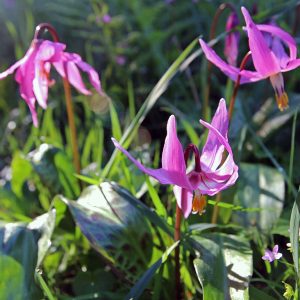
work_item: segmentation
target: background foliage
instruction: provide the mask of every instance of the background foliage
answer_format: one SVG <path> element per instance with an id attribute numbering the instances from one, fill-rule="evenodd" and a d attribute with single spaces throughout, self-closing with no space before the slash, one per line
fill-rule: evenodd
<path id="1" fill-rule="evenodd" d="M 83 96 L 73 92 L 82 168 L 81 176 L 74 175 L 62 83 L 53 73 L 57 83 L 50 91 L 47 111 L 38 110 L 40 128 L 34 128 L 26 105 L 19 95 L 18 89 L 11 77 L 0 81 L 0 216 L 0 268 L 1 272 L 0 299 L 125 299 L 141 297 L 141 299 L 174 299 L 174 247 L 181 247 L 183 294 L 185 299 L 233 299 L 282 299 L 286 288 L 282 281 L 296 288 L 298 275 L 298 242 L 299 212 L 295 201 L 300 180 L 300 161 L 296 158 L 300 150 L 298 109 L 300 105 L 300 74 L 298 69 L 284 76 L 290 100 L 290 108 L 284 112 L 277 110 L 271 85 L 266 81 L 242 86 L 239 91 L 230 130 L 230 139 L 240 170 L 237 184 L 223 194 L 217 225 L 210 222 L 215 201 L 211 197 L 205 215 L 192 215 L 182 226 L 183 236 L 180 245 L 174 243 L 173 234 L 175 203 L 171 188 L 160 186 L 142 174 L 122 155 L 114 151 L 111 136 L 119 140 L 147 165 L 155 167 L 160 166 L 160 153 L 165 134 L 166 120 L 171 112 L 178 117 L 178 132 L 184 146 L 191 142 L 203 146 L 205 131 L 197 121 L 202 118 L 203 100 L 207 84 L 207 61 L 202 55 L 198 42 L 199 35 L 208 41 L 211 22 L 220 1 L 89 0 L 73 1 L 1 0 L 0 5 L 0 67 L 1 71 L 23 56 L 31 42 L 35 26 L 41 22 L 49 22 L 56 28 L 68 51 L 78 53 L 98 70 L 105 95 Z M 275 18 L 278 25 L 299 38 L 297 1 L 232 1 L 240 15 L 241 25 L 244 26 L 239 7 L 244 4 L 254 14 L 258 23 Z M 230 98 L 233 84 L 214 67 L 211 79 L 210 111 L 214 112 L 220 97 Z M 278 243 L 284 259 L 272 264 L 261 260 L 264 250 Z M 222 55 L 224 44 L 224 25 L 228 14 L 224 13 L 219 21 L 214 49 Z M 247 50 L 247 41 L 244 35 L 240 42 L 240 61 Z M 292 255 L 285 244 L 291 240 L 297 245 Z M 108 13 L 112 18 L 110 23 L 105 23 L 102 17 Z"/>

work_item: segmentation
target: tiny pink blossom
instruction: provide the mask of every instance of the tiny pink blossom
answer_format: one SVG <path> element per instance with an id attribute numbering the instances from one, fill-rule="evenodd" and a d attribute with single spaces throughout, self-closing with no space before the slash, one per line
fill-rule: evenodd
<path id="1" fill-rule="evenodd" d="M 71 85 L 72 85 L 80 92 L 86 95 L 90 94 L 90 91 L 85 88 L 79 69 L 82 71 L 87 73 L 91 83 L 98 93 L 101 93 L 101 86 L 98 74 L 92 67 L 83 61 L 80 56 L 74 53 L 65 52 L 66 45 L 58 42 L 53 42 L 48 40 L 34 39 L 32 42 L 30 47 L 24 57 L 0 74 L 0 80 L 6 77 L 16 71 L 15 78 L 20 87 L 20 94 L 27 104 L 30 110 L 32 117 L 34 126 L 38 126 L 37 112 L 35 106 L 37 102 L 43 109 L 47 109 L 48 90 L 55 82 L 50 77 L 51 65 L 55 68 L 62 77 L 67 78 Z"/>
<path id="2" fill-rule="evenodd" d="M 108 14 L 104 14 L 106 15 L 103 15 L 102 19 L 103 23 L 107 24 L 111 22 L 112 19 L 110 15 Z"/>
<path id="3" fill-rule="evenodd" d="M 283 254 L 278 252 L 279 248 L 278 245 L 276 245 L 274 246 L 272 251 L 268 249 L 265 250 L 265 255 L 261 258 L 264 260 L 269 260 L 267 261 L 272 262 L 276 259 L 277 260 L 281 258 Z"/>
<path id="4" fill-rule="evenodd" d="M 167 133 L 162 153 L 162 168 L 156 169 L 147 168 L 134 158 L 113 138 L 111 138 L 116 148 L 123 152 L 141 171 L 156 179 L 162 184 L 169 184 L 174 185 L 173 191 L 178 205 L 181 209 L 186 219 L 194 209 L 193 204 L 195 199 L 198 208 L 203 206 L 201 202 L 201 195 L 214 195 L 223 190 L 233 185 L 238 177 L 238 168 L 233 159 L 233 154 L 228 141 L 228 117 L 225 100 L 221 99 L 217 110 L 210 124 L 202 120 L 199 122 L 204 126 L 209 129 L 207 140 L 202 150 L 202 154 L 195 156 L 196 169 L 188 173 L 185 161 L 183 148 L 177 136 L 176 127 L 176 120 L 174 115 L 170 115 L 167 125 Z M 223 152 L 227 152 L 227 159 L 223 160 Z M 192 147 L 198 148 L 193 145 Z"/>
<path id="5" fill-rule="evenodd" d="M 115 58 L 116 63 L 121 66 L 122 66 L 126 63 L 126 59 L 125 56 L 121 55 L 117 55 Z"/>

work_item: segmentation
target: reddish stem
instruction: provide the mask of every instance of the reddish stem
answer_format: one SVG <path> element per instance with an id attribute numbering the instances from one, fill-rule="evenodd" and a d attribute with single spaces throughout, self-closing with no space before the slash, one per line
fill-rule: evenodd
<path id="1" fill-rule="evenodd" d="M 228 115 L 229 120 L 230 122 L 233 114 L 233 112 L 234 106 L 238 90 L 240 85 L 241 75 L 242 74 L 239 73 L 236 81 L 234 86 L 234 90 L 232 96 L 230 100 Z M 221 201 L 221 193 L 218 193 L 216 197 L 216 203 L 213 209 L 213 212 L 211 222 L 212 224 L 216 224 L 218 216 L 219 210 L 219 206 L 216 205 Z M 251 51 L 250 51 L 248 52 L 247 52 L 242 61 L 240 65 L 240 72 L 243 71 L 248 60 L 251 55 Z M 225 160 L 225 156 L 223 156 L 222 160 L 222 164 Z"/>
<path id="2" fill-rule="evenodd" d="M 222 3 L 218 8 L 214 16 L 210 31 L 209 40 L 210 41 L 212 41 L 215 37 L 216 30 L 218 22 L 219 19 L 223 11 L 227 8 L 232 9 L 230 10 L 234 12 L 236 11 L 234 7 L 231 3 Z M 208 121 L 209 119 L 208 114 L 209 100 L 211 81 L 211 74 L 212 64 L 209 60 L 207 63 L 207 83 L 205 93 L 203 108 L 203 115 L 204 119 Z"/>

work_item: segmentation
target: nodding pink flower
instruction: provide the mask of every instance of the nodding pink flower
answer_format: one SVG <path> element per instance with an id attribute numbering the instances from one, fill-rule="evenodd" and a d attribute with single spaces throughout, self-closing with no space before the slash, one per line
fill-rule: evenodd
<path id="1" fill-rule="evenodd" d="M 238 168 L 233 159 L 233 154 L 227 136 L 229 123 L 225 100 L 221 99 L 217 110 L 214 116 L 211 124 L 200 119 L 200 123 L 204 126 L 209 129 L 207 140 L 202 150 L 201 156 L 196 146 L 191 144 L 186 148 L 185 153 L 177 136 L 176 127 L 176 120 L 173 114 L 170 116 L 167 124 L 167 133 L 162 154 L 162 167 L 158 169 L 147 168 L 134 158 L 113 138 L 111 138 L 116 148 L 123 152 L 141 171 L 156 179 L 162 184 L 169 184 L 174 185 L 173 191 L 178 205 L 181 209 L 185 218 L 187 218 L 191 212 L 196 213 L 202 213 L 205 206 L 206 202 L 202 195 L 214 195 L 220 191 L 225 189 L 234 184 L 238 177 Z M 188 173 L 185 161 L 191 149 L 195 155 L 195 169 Z M 227 157 L 225 160 L 223 154 L 227 152 Z"/>
<path id="2" fill-rule="evenodd" d="M 238 16 L 236 12 L 231 12 L 227 20 L 226 25 L 226 32 L 228 32 L 225 38 L 225 44 L 224 53 L 227 60 L 230 65 L 236 66 L 237 62 L 239 43 L 240 35 L 238 31 L 231 32 L 238 24 L 239 26 L 239 21 Z"/>
<path id="3" fill-rule="evenodd" d="M 282 253 L 280 253 L 278 252 L 279 248 L 278 245 L 276 245 L 274 246 L 272 251 L 268 249 L 265 250 L 265 255 L 261 258 L 264 260 L 269 260 L 267 261 L 272 262 L 276 259 L 280 259 L 282 257 Z"/>
<path id="4" fill-rule="evenodd" d="M 297 49 L 295 41 L 291 35 L 280 28 L 276 26 L 261 24 L 263 25 L 256 25 L 251 18 L 246 8 L 242 7 L 242 12 L 245 19 L 249 45 L 254 66 L 256 71 L 244 70 L 240 71 L 237 67 L 228 64 L 221 59 L 204 41 L 200 39 L 200 43 L 206 58 L 223 71 L 227 76 L 236 81 L 239 74 L 241 77 L 240 84 L 254 82 L 264 79 L 269 78 L 274 89 L 277 103 L 280 110 L 282 111 L 288 107 L 288 97 L 284 89 L 283 73 L 297 68 L 300 64 L 300 59 L 297 59 Z M 267 33 L 273 36 L 273 42 L 269 45 L 268 40 L 263 35 L 263 33 Z M 286 45 L 289 49 L 289 54 L 286 53 L 283 45 Z"/>
<path id="5" fill-rule="evenodd" d="M 91 94 L 85 87 L 79 69 L 88 74 L 90 82 L 97 91 L 97 92 L 101 93 L 101 87 L 99 77 L 96 71 L 91 66 L 84 62 L 82 60 L 80 56 L 74 53 L 65 52 L 66 45 L 61 43 L 38 39 L 34 39 L 30 47 L 24 57 L 0 74 L 0 80 L 6 77 L 16 71 L 15 79 L 19 83 L 21 97 L 25 100 L 30 110 L 32 117 L 34 126 L 38 126 L 37 112 L 35 106 L 37 102 L 43 109 L 47 109 L 48 87 L 52 86 L 55 82 L 50 79 L 50 75 L 51 65 L 53 65 L 60 75 L 65 78 L 80 92 L 86 95 Z"/>

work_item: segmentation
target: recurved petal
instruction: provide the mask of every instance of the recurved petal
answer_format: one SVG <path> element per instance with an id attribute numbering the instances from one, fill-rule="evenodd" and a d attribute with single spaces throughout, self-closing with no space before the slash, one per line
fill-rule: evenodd
<path id="1" fill-rule="evenodd" d="M 185 164 L 183 148 L 177 136 L 176 123 L 175 115 L 171 115 L 168 120 L 167 127 L 167 134 L 166 136 L 162 154 L 162 168 L 169 171 L 175 171 L 181 173 L 185 175 L 186 173 L 186 164 Z"/>
<path id="2" fill-rule="evenodd" d="M 294 59 L 296 60 L 292 60 L 288 62 L 287 66 L 283 69 L 282 68 L 281 72 L 286 72 L 294 69 L 300 66 L 300 59 Z"/>
<path id="3" fill-rule="evenodd" d="M 262 31 L 270 33 L 275 36 L 277 37 L 288 45 L 290 53 L 290 59 L 296 59 L 297 53 L 297 46 L 294 38 L 287 32 L 276 26 L 272 25 L 262 24 L 258 24 L 260 25 L 256 25 L 259 30 Z"/>
<path id="4" fill-rule="evenodd" d="M 214 131 L 210 130 L 208 134 L 207 140 L 203 148 L 202 153 L 200 158 L 201 168 L 207 172 L 215 171 L 221 162 L 222 158 L 222 155 L 224 151 L 224 145 L 222 141 L 217 137 Z M 224 99 L 221 99 L 210 126 L 217 130 L 226 142 L 227 141 L 228 123 L 229 122 L 228 115 L 226 107 L 226 103 Z"/>
<path id="5" fill-rule="evenodd" d="M 11 74 L 17 69 L 21 66 L 25 64 L 29 58 L 29 61 L 32 56 L 35 57 L 37 50 L 37 48 L 35 43 L 34 41 L 26 53 L 25 56 L 16 62 L 10 67 L 5 71 L 1 73 L 0 74 L 0 80 L 6 77 Z"/>
<path id="6" fill-rule="evenodd" d="M 116 148 L 118 149 L 126 155 L 141 171 L 151 176 L 159 181 L 160 183 L 165 184 L 177 185 L 184 188 L 189 190 L 192 191 L 192 188 L 190 183 L 186 175 L 181 173 L 182 172 L 166 170 L 165 168 L 155 169 L 148 168 L 144 166 L 138 161 L 130 155 L 128 151 L 126 151 L 113 137 L 112 140 Z"/>
<path id="7" fill-rule="evenodd" d="M 188 218 L 192 210 L 193 193 L 189 191 L 188 190 L 175 185 L 173 188 L 173 191 L 178 205 L 182 212 L 184 216 L 184 218 Z"/>
<path id="8" fill-rule="evenodd" d="M 263 35 L 252 20 L 246 8 L 242 7 L 241 9 L 245 19 L 248 37 L 249 45 L 250 50 L 252 54 L 252 59 L 256 70 L 263 76 L 269 76 L 276 73 L 280 72 L 280 66 L 273 52 L 269 48 L 263 36 Z"/>
<path id="9" fill-rule="evenodd" d="M 203 51 L 207 59 L 216 66 L 224 73 L 233 80 L 236 81 L 238 77 L 239 73 L 240 73 L 241 78 L 240 79 L 240 84 L 242 84 L 257 81 L 265 77 L 262 77 L 258 72 L 245 70 L 240 71 L 239 68 L 230 65 L 220 58 L 213 49 L 206 44 L 201 38 L 199 41 Z"/>
<path id="10" fill-rule="evenodd" d="M 100 80 L 99 77 L 98 73 L 95 70 L 95 69 L 85 62 L 81 60 L 77 62 L 78 67 L 83 71 L 87 73 L 89 77 L 89 79 L 92 85 L 96 90 L 100 95 L 102 93 Z"/>
<path id="11" fill-rule="evenodd" d="M 202 194 L 206 194 L 212 196 L 225 189 L 226 189 L 231 186 L 235 183 L 238 177 L 238 168 L 235 164 L 233 172 L 229 178 L 228 180 L 217 180 L 210 178 L 206 176 L 205 172 L 202 173 L 202 179 L 198 187 Z"/>

